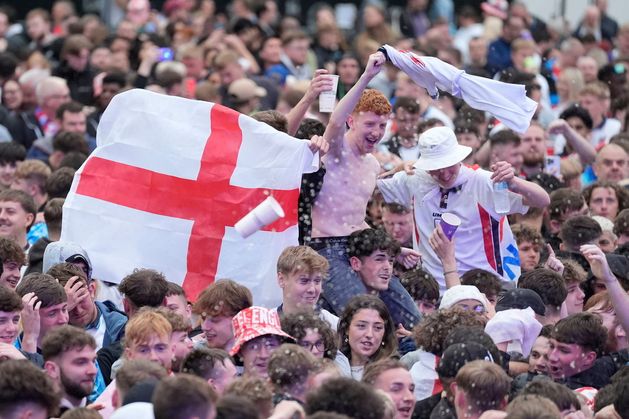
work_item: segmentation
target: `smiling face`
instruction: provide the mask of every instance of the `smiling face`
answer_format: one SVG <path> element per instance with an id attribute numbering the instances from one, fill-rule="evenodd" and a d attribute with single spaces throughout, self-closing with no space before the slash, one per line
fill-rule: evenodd
<path id="1" fill-rule="evenodd" d="M 390 396 L 394 403 L 396 408 L 396 414 L 395 419 L 406 419 L 411 418 L 416 399 L 414 393 L 415 386 L 412 378 L 410 372 L 402 368 L 397 368 L 384 371 L 378 376 L 373 385 L 374 388 L 383 391 Z"/>
<path id="2" fill-rule="evenodd" d="M 13 344 L 17 336 L 19 331 L 20 311 L 8 312 L 0 311 L 0 343 Z"/>
<path id="3" fill-rule="evenodd" d="M 550 351 L 550 343 L 548 338 L 541 336 L 539 336 L 536 340 L 532 348 L 529 358 L 529 371 L 537 373 L 546 374 L 548 370 L 548 355 Z"/>
<path id="4" fill-rule="evenodd" d="M 357 113 L 351 115 L 348 121 L 354 144 L 361 154 L 367 154 L 373 152 L 375 147 L 384 135 L 388 119 L 388 115 L 379 115 L 371 111 Z"/>
<path id="5" fill-rule="evenodd" d="M 283 293 L 283 301 L 285 305 L 291 309 L 301 309 L 311 311 L 320 297 L 324 275 L 320 272 L 307 272 L 303 270 L 297 270 L 289 274 L 278 273 L 278 281 Z"/>
<path id="6" fill-rule="evenodd" d="M 368 256 L 358 257 L 354 256 L 350 258 L 350 263 L 353 270 L 357 272 L 367 289 L 378 291 L 384 291 L 388 289 L 393 272 L 393 258 L 386 251 L 378 249 Z"/>
<path id="7" fill-rule="evenodd" d="M 383 341 L 385 330 L 385 321 L 376 310 L 367 308 L 358 310 L 353 316 L 348 329 L 348 342 L 351 349 L 351 361 L 352 365 L 364 365 L 379 349 Z"/>
<path id="8" fill-rule="evenodd" d="M 20 263 L 13 261 L 5 261 L 3 264 L 3 271 L 0 277 L 0 286 L 7 286 L 11 288 L 11 289 L 15 289 L 21 277 L 21 267 Z"/>
<path id="9" fill-rule="evenodd" d="M 16 240 L 19 244 L 24 238 L 28 228 L 33 222 L 34 215 L 25 211 L 20 203 L 15 201 L 2 201 L 0 204 L 0 237 L 4 237 Z"/>
<path id="10" fill-rule="evenodd" d="M 437 182 L 440 187 L 447 189 L 453 187 L 456 180 L 460 171 L 461 163 L 458 163 L 452 166 L 436 170 L 432 170 L 428 171 L 431 177 Z"/>
<path id="11" fill-rule="evenodd" d="M 232 316 L 204 316 L 202 324 L 202 329 L 205 335 L 208 347 L 228 350 L 232 346 L 233 339 Z"/>

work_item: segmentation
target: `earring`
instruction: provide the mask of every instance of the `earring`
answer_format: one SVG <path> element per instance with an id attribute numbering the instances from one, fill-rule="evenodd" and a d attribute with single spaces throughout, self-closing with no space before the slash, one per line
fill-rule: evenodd
<path id="1" fill-rule="evenodd" d="M 350 342 L 349 341 L 348 337 L 345 337 L 344 342 L 346 343 Z"/>
<path id="2" fill-rule="evenodd" d="M 385 342 L 383 340 L 381 343 L 381 346 L 385 346 Z"/>

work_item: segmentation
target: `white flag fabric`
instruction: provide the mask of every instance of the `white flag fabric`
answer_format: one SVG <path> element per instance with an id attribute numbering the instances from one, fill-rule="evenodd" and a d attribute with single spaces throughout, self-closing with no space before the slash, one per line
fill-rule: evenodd
<path id="1" fill-rule="evenodd" d="M 297 205 L 302 173 L 317 170 L 307 141 L 299 141 L 266 125 L 220 105 L 163 95 L 144 90 L 132 90 L 115 96 L 99 123 L 96 149 L 75 175 L 71 190 L 65 203 L 61 239 L 76 242 L 86 249 L 94 266 L 94 277 L 117 284 L 135 268 L 151 268 L 163 272 L 168 280 L 182 285 L 192 301 L 214 280 L 229 278 L 251 288 L 255 304 L 272 307 L 282 302 L 276 279 L 276 259 L 285 247 L 298 244 Z M 241 238 L 234 228 L 235 223 L 271 194 L 283 208 L 286 216 L 246 239 Z"/>
<path id="2" fill-rule="evenodd" d="M 507 83 L 476 76 L 470 75 L 459 69 L 434 57 L 419 56 L 409 51 L 401 51 L 385 44 L 381 49 L 385 51 L 388 58 L 394 65 L 404 72 L 416 83 L 426 89 L 433 98 L 438 97 L 438 89 L 448 92 L 458 98 L 462 99 L 472 107 L 492 114 L 508 127 L 519 133 L 524 133 L 528 127 L 537 107 L 537 103 L 526 96 L 525 86 Z"/>

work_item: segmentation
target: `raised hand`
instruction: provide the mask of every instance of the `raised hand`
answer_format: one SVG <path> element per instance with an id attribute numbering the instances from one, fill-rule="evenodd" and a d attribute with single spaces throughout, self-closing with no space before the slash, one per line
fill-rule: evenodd
<path id="1" fill-rule="evenodd" d="M 310 150 L 314 153 L 319 152 L 320 157 L 322 157 L 328 152 L 329 148 L 329 143 L 325 140 L 323 136 L 318 136 L 314 135 L 316 136 L 311 137 L 309 146 Z"/>
<path id="2" fill-rule="evenodd" d="M 328 76 L 328 71 L 324 69 L 317 69 L 313 78 L 310 83 L 305 95 L 313 99 L 314 100 L 321 92 L 333 90 L 334 86 L 334 82 L 331 77 Z"/>
<path id="3" fill-rule="evenodd" d="M 563 263 L 557 258 L 551 245 L 547 244 L 546 246 L 549 256 L 547 260 L 543 266 L 547 268 L 556 272 L 561 275 L 563 275 L 564 267 Z"/>
<path id="4" fill-rule="evenodd" d="M 21 320 L 24 333 L 22 340 L 22 349 L 26 352 L 33 353 L 37 351 L 37 343 L 40 333 L 40 310 L 42 303 L 33 292 L 25 294 L 22 298 L 23 306 L 21 314 Z"/>
<path id="5" fill-rule="evenodd" d="M 74 276 L 69 279 L 64 288 L 66 292 L 67 296 L 68 311 L 70 311 L 76 307 L 80 302 L 89 297 L 89 290 L 86 284 L 76 276 Z"/>
<path id="6" fill-rule="evenodd" d="M 440 224 L 433 230 L 433 231 L 429 239 L 429 243 L 431 247 L 435 252 L 442 262 L 447 261 L 455 260 L 455 247 L 454 238 L 450 241 L 445 234 Z"/>
<path id="7" fill-rule="evenodd" d="M 604 253 L 597 245 L 584 245 L 579 249 L 590 265 L 593 275 L 597 278 L 602 279 L 606 282 L 613 282 L 617 280 L 611 271 Z"/>
<path id="8" fill-rule="evenodd" d="M 367 77 L 372 78 L 380 72 L 386 62 L 386 58 L 382 52 L 377 52 L 370 55 L 367 65 L 365 69 L 364 73 Z"/>
<path id="9" fill-rule="evenodd" d="M 556 119 L 556 120 L 550 123 L 547 129 L 548 133 L 548 134 L 555 135 L 563 135 L 569 129 L 569 125 L 568 124 L 565 120 L 561 119 Z"/>

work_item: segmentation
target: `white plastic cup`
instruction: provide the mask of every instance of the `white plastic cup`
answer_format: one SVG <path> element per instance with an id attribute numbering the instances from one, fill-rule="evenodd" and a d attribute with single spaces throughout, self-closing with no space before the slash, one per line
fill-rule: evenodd
<path id="1" fill-rule="evenodd" d="M 453 214 L 449 213 L 444 213 L 441 218 L 441 227 L 443 231 L 447 238 L 451 241 L 453 236 L 460 225 L 461 221 L 459 217 Z"/>
<path id="2" fill-rule="evenodd" d="M 325 75 L 333 81 L 333 88 L 330 90 L 321 92 L 319 96 L 319 111 L 323 113 L 329 113 L 333 112 L 336 102 L 336 96 L 339 78 L 339 75 Z"/>
<path id="3" fill-rule="evenodd" d="M 271 196 L 270 196 L 235 224 L 236 230 L 244 239 L 280 218 L 286 216 L 280 204 Z"/>

